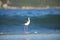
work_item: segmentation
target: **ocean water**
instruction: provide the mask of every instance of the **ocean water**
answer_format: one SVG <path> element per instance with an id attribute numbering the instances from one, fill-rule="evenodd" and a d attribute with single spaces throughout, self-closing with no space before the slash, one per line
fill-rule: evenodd
<path id="1" fill-rule="evenodd" d="M 60 38 L 60 9 L 53 8 L 51 9 L 32 9 L 28 10 L 24 9 L 0 9 L 0 34 L 10 34 L 8 35 L 2 35 L 0 36 L 0 40 L 25 40 L 25 38 L 23 34 L 24 34 L 24 27 L 26 26 L 23 25 L 27 20 L 28 17 L 30 17 L 31 22 L 29 26 L 28 27 L 28 31 L 29 33 L 28 38 L 29 36 L 28 40 L 60 40 L 59 36 Z M 37 33 L 35 36 L 36 31 Z M 14 33 L 16 35 L 13 35 Z M 12 35 L 10 35 L 11 33 Z M 26 38 L 26 40 L 27 40 L 27 39 Z"/>

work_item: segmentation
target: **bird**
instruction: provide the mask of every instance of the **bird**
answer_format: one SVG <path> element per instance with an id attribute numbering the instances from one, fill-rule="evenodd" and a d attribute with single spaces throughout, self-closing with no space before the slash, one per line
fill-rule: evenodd
<path id="1" fill-rule="evenodd" d="M 24 25 L 27 26 L 30 24 L 30 18 L 28 16 L 28 20 L 25 24 L 24 22 Z"/>
<path id="2" fill-rule="evenodd" d="M 28 16 L 28 19 L 26 23 L 24 23 L 24 32 L 27 33 L 28 33 L 28 27 L 30 23 L 30 18 Z"/>
<path id="3" fill-rule="evenodd" d="M 25 40 L 29 40 L 28 37 L 28 32 L 29 34 L 28 29 L 28 27 L 30 23 L 30 17 L 28 17 L 28 19 L 26 23 L 24 23 L 25 26 L 24 27 L 25 39 Z"/>

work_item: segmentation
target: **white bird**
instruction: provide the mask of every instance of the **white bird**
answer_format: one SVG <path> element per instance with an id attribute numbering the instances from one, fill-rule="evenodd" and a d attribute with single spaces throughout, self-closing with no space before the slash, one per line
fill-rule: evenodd
<path id="1" fill-rule="evenodd" d="M 28 16 L 28 20 L 25 24 L 24 22 L 24 25 L 27 26 L 30 24 L 30 18 Z"/>

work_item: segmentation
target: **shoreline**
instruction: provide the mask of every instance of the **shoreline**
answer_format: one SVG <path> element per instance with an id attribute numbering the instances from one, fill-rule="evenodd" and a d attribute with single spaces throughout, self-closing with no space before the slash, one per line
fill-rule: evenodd
<path id="1" fill-rule="evenodd" d="M 36 34 L 36 35 L 41 34 L 60 34 L 60 31 L 59 33 L 26 33 L 29 35 L 33 35 L 31 34 L 35 35 Z M 3 35 L 27 35 L 23 33 L 19 33 L 21 34 L 0 34 L 0 36 Z"/>
<path id="2" fill-rule="evenodd" d="M 60 9 L 60 7 L 20 7 L 22 8 L 18 7 L 14 7 L 8 6 L 9 7 L 0 8 L 1 9 L 13 9 L 11 10 L 16 9 L 24 9 L 22 10 L 26 9 L 28 10 L 31 9 Z"/>

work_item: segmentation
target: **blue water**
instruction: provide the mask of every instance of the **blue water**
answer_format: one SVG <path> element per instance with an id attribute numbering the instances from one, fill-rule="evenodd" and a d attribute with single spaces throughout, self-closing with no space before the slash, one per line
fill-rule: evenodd
<path id="1" fill-rule="evenodd" d="M 60 33 L 60 9 L 44 9 L 38 10 L 40 9 L 33 10 L 29 10 L 15 9 L 11 10 L 13 9 L 0 9 L 0 33 L 9 34 L 17 34 L 24 33 L 24 27 L 26 26 L 22 25 L 27 21 L 28 16 L 29 17 L 31 18 L 31 22 L 29 26 L 27 27 L 29 27 L 28 32 L 31 33 L 37 32 L 40 33 Z"/>

